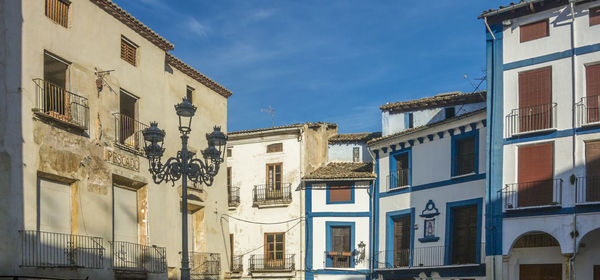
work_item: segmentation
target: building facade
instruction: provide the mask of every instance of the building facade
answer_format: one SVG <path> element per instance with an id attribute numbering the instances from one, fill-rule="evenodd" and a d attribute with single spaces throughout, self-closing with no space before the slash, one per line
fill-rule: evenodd
<path id="1" fill-rule="evenodd" d="M 500 279 L 600 279 L 600 207 L 600 180 L 600 128 L 599 124 L 600 72 L 600 1 L 527 1 L 484 12 L 480 17 L 484 20 L 487 44 L 488 128 L 488 176 L 486 188 L 487 194 L 487 253 L 494 261 L 489 273 Z"/>
<path id="2" fill-rule="evenodd" d="M 304 275 L 306 248 L 304 210 L 305 195 L 301 189 L 301 177 L 327 162 L 327 139 L 338 131 L 336 124 L 320 123 L 306 123 L 271 128 L 229 132 L 227 169 L 230 198 L 228 221 L 231 234 L 229 238 L 233 245 L 231 249 L 231 263 L 233 268 L 230 277 L 249 279 L 284 278 L 302 279 Z"/>
<path id="3" fill-rule="evenodd" d="M 377 175 L 374 193 L 373 208 L 372 275 L 376 279 L 485 279 L 486 271 L 484 246 L 485 242 L 485 210 L 484 206 L 486 169 L 485 160 L 486 127 L 485 112 L 485 91 L 465 94 L 457 92 L 410 101 L 400 102 L 383 105 L 383 136 L 367 142 L 375 157 L 375 168 Z"/>
<path id="4" fill-rule="evenodd" d="M 158 121 L 166 131 L 165 155 L 174 155 L 180 148 L 177 116 L 172 106 L 187 96 L 198 109 L 190 136 L 190 150 L 197 152 L 207 146 L 205 136 L 216 124 L 226 130 L 227 102 L 230 92 L 170 54 L 173 45 L 112 2 L 105 0 L 78 1 L 56 0 L 0 1 L 0 8 L 0 116 L 0 275 L 15 276 L 52 277 L 59 279 L 129 279 L 175 279 L 179 277 L 181 242 L 181 184 L 154 184 L 142 151 L 143 139 L 141 132 L 152 121 Z M 228 214 L 226 172 L 221 170 L 211 187 L 198 185 L 189 190 L 191 269 L 194 277 L 222 277 L 230 268 L 223 260 L 229 253 L 228 224 L 218 221 L 222 214 Z"/>

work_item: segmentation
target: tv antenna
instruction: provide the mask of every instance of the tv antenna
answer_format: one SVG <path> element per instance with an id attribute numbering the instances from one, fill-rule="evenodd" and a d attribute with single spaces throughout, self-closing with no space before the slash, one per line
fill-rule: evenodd
<path id="1" fill-rule="evenodd" d="M 260 108 L 260 112 L 266 112 L 270 114 L 271 115 L 272 125 L 272 126 L 276 126 L 274 124 L 274 118 L 275 110 L 269 105 L 267 109 Z"/>

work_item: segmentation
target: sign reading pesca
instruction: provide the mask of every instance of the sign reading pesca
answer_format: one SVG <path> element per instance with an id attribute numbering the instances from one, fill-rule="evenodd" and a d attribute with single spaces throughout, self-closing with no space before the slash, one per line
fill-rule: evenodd
<path id="1" fill-rule="evenodd" d="M 109 150 L 105 150 L 105 160 L 115 165 L 132 170 L 137 171 L 139 171 L 140 164 L 139 159 L 135 156 L 127 155 L 119 153 Z"/>

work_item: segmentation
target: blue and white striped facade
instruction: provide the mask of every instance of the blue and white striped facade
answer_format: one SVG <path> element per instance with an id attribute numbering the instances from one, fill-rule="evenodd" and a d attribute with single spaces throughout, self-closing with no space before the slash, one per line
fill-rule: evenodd
<path id="1" fill-rule="evenodd" d="M 525 13 L 506 11 L 507 16 L 487 14 L 486 23 L 487 57 L 487 106 L 488 132 L 487 161 L 488 177 L 486 183 L 486 253 L 493 262 L 488 273 L 498 279 L 519 279 L 519 264 L 563 264 L 562 279 L 592 279 L 593 266 L 600 264 L 600 204 L 582 203 L 577 197 L 578 179 L 594 175 L 585 173 L 585 142 L 600 140 L 600 125 L 587 125 L 582 121 L 578 106 L 586 95 L 586 67 L 600 62 L 600 25 L 589 26 L 589 8 L 600 6 L 600 1 L 530 1 L 523 5 L 513 7 L 514 11 L 527 9 L 530 5 L 536 9 Z M 554 190 L 555 204 L 525 209 L 508 209 L 506 204 L 508 193 L 503 191 L 509 184 L 517 182 L 518 147 L 552 142 L 554 179 L 561 183 Z M 519 106 L 519 73 L 544 67 L 552 67 L 552 102 L 556 104 L 555 123 L 551 129 L 527 134 L 511 135 L 506 124 L 508 114 Z M 549 35 L 532 41 L 519 42 L 520 26 L 545 19 L 549 20 Z M 515 243 L 524 236 L 533 233 L 543 233 L 555 238 L 559 247 L 514 248 Z M 536 2 L 547 2 L 550 8 L 540 8 Z M 511 18 L 511 13 L 521 16 Z"/>

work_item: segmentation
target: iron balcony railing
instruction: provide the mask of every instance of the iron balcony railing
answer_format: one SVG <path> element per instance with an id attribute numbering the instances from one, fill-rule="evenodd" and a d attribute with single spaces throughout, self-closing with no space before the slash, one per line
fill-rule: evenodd
<path id="1" fill-rule="evenodd" d="M 588 176 L 586 177 L 578 177 L 576 185 L 576 204 L 581 204 L 600 203 L 600 176 Z"/>
<path id="2" fill-rule="evenodd" d="M 324 254 L 324 267 L 335 268 L 347 268 L 351 267 L 351 258 L 353 258 L 353 252 L 341 252 L 329 251 L 325 251 Z"/>
<path id="3" fill-rule="evenodd" d="M 30 230 L 20 230 L 21 252 L 21 266 L 28 267 L 57 267 L 103 269 L 103 257 L 104 253 L 103 240 L 101 237 L 97 237 L 58 233 Z"/>
<path id="4" fill-rule="evenodd" d="M 270 271 L 291 271 L 295 270 L 295 254 L 283 254 L 277 253 L 275 257 L 271 256 L 259 255 L 252 255 L 249 260 L 249 271 L 253 272 Z"/>
<path id="5" fill-rule="evenodd" d="M 556 206 L 560 206 L 562 202 L 562 179 L 551 179 L 539 181 L 508 184 L 501 190 L 502 194 L 503 204 L 504 211 L 511 210 L 541 207 Z"/>
<path id="6" fill-rule="evenodd" d="M 194 252 L 189 252 L 190 275 L 192 279 L 203 279 L 209 275 L 219 275 L 221 270 L 221 263 L 220 254 L 216 253 Z"/>
<path id="7" fill-rule="evenodd" d="M 229 207 L 237 207 L 240 203 L 240 188 L 238 187 L 229 187 L 228 202 Z"/>
<path id="8" fill-rule="evenodd" d="M 507 137 L 512 137 L 519 134 L 543 131 L 557 128 L 556 127 L 556 113 L 557 103 L 553 103 L 549 104 L 545 104 L 514 109 L 506 117 L 506 131 Z"/>
<path id="9" fill-rule="evenodd" d="M 379 251 L 378 260 L 377 268 L 383 269 L 388 268 L 398 268 L 403 269 L 427 267 L 439 267 L 453 265 L 473 265 L 485 263 L 485 248 L 484 243 L 477 243 L 480 245 L 475 244 L 467 249 L 463 248 L 455 253 L 446 250 L 446 246 L 434 246 L 414 248 L 413 250 L 407 249 Z"/>
<path id="10" fill-rule="evenodd" d="M 166 256 L 166 248 L 162 247 L 158 247 L 154 245 L 150 246 L 135 243 L 120 241 L 114 241 L 111 243 L 112 247 L 112 265 L 114 270 L 123 271 L 153 273 L 163 273 L 167 271 Z"/>
<path id="11" fill-rule="evenodd" d="M 79 95 L 68 91 L 61 87 L 43 79 L 33 79 L 36 86 L 35 105 L 34 112 L 53 119 L 75 126 L 86 131 L 89 127 L 89 114 L 88 99 Z"/>
<path id="12" fill-rule="evenodd" d="M 291 184 L 289 183 L 280 183 L 280 185 L 271 185 L 273 184 L 265 185 L 255 185 L 253 191 L 253 200 L 254 204 L 285 204 L 290 203 L 292 199 Z"/>
<path id="13" fill-rule="evenodd" d="M 583 97 L 576 105 L 577 115 L 579 126 L 583 126 L 590 125 L 600 124 L 600 95 L 598 96 Z"/>
<path id="14" fill-rule="evenodd" d="M 243 270 L 243 258 L 240 254 L 240 256 L 233 256 L 230 271 L 233 273 L 241 273 Z"/>
<path id="15" fill-rule="evenodd" d="M 121 113 L 114 113 L 115 131 L 115 142 L 116 142 L 130 148 L 141 150 L 144 142 L 142 131 L 149 126 L 131 117 Z"/>
<path id="16" fill-rule="evenodd" d="M 407 167 L 406 169 L 400 169 L 393 173 L 391 173 L 387 176 L 388 190 L 390 190 L 408 187 L 409 185 L 409 181 L 410 171 Z"/>

